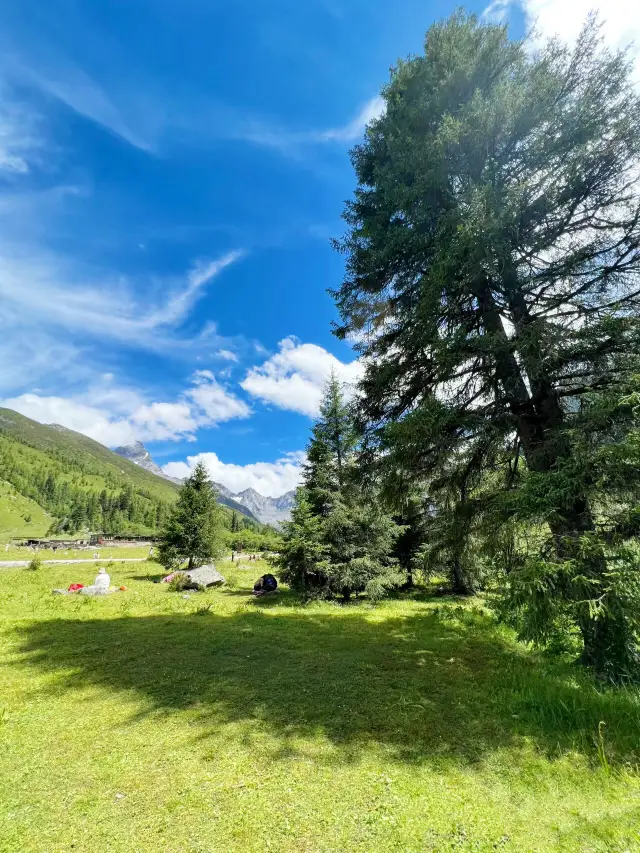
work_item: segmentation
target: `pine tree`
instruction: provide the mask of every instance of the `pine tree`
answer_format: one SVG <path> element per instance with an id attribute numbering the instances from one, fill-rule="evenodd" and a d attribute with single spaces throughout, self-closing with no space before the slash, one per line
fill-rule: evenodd
<path id="1" fill-rule="evenodd" d="M 176 568 L 188 559 L 188 568 L 205 564 L 216 556 L 220 549 L 222 522 L 216 494 L 202 463 L 198 463 L 193 472 L 182 484 L 176 504 L 164 526 L 158 551 L 160 563 L 168 569 Z"/>
<path id="2" fill-rule="evenodd" d="M 341 384 L 336 374 L 332 371 L 325 387 L 319 416 L 312 429 L 312 437 L 307 450 L 307 462 L 304 469 L 304 477 L 306 488 L 306 497 L 316 515 L 325 517 L 329 514 L 337 496 L 344 487 L 356 443 L 356 437 L 352 416 L 345 402 Z"/>
<path id="3" fill-rule="evenodd" d="M 357 441 L 351 413 L 347 405 L 337 376 L 332 373 L 326 385 L 320 409 L 320 415 L 313 428 L 303 475 L 304 487 L 297 492 L 290 526 L 286 524 L 280 564 L 289 583 L 307 592 L 313 589 L 324 595 L 339 595 L 346 600 L 354 593 L 365 591 L 372 599 L 379 598 L 391 587 L 401 582 L 391 553 L 400 529 L 385 512 L 374 490 L 359 480 L 355 453 Z"/>
<path id="4" fill-rule="evenodd" d="M 383 93 L 387 111 L 368 128 L 365 141 L 352 152 L 359 187 L 344 214 L 350 230 L 338 247 L 346 254 L 347 276 L 336 296 L 343 320 L 338 335 L 358 333 L 366 365 L 359 415 L 373 451 L 418 481 L 432 481 L 448 470 L 459 483 L 470 477 L 474 485 L 442 510 L 452 523 L 463 505 L 471 525 L 489 519 L 494 527 L 512 521 L 549 530 L 545 544 L 510 577 L 528 639 L 545 640 L 557 618 L 572 621 L 581 634 L 584 660 L 603 676 L 620 679 L 636 668 L 639 601 L 629 591 L 639 587 L 614 571 L 619 556 L 608 552 L 603 504 L 638 505 L 638 469 L 619 460 L 616 483 L 602 465 L 611 454 L 611 423 L 616 422 L 628 456 L 632 460 L 633 411 L 622 402 L 634 393 L 640 347 L 640 101 L 632 84 L 628 57 L 602 48 L 597 23 L 590 19 L 572 51 L 555 40 L 534 54 L 524 42 L 510 42 L 506 27 L 486 25 L 458 13 L 427 32 L 424 55 L 398 62 Z M 598 442 L 586 440 L 586 430 L 599 422 Z M 603 484 L 617 492 L 615 501 L 601 491 Z M 614 539 L 623 529 L 615 522 L 609 530 Z"/>
<path id="5" fill-rule="evenodd" d="M 409 588 L 413 587 L 415 574 L 423 570 L 423 552 L 427 542 L 429 521 L 431 516 L 432 508 L 431 504 L 424 495 L 417 490 L 413 491 L 407 485 L 403 495 L 394 497 L 393 503 L 396 507 L 393 520 L 400 526 L 401 531 L 394 545 L 393 555 L 397 562 L 399 567 L 405 574 L 405 586 Z M 457 593 L 462 591 L 454 589 Z"/>
<path id="6" fill-rule="evenodd" d="M 86 514 L 86 507 L 81 497 L 76 498 L 72 507 L 70 520 L 72 532 L 76 532 L 82 529 L 86 523 L 87 519 Z"/>
<path id="7" fill-rule="evenodd" d="M 322 525 L 322 517 L 313 513 L 305 488 L 299 488 L 296 493 L 290 521 L 283 523 L 283 540 L 277 560 L 277 564 L 281 570 L 280 574 L 283 581 L 304 592 L 311 588 L 319 588 L 326 582 L 327 568 L 327 545 L 323 542 Z"/>

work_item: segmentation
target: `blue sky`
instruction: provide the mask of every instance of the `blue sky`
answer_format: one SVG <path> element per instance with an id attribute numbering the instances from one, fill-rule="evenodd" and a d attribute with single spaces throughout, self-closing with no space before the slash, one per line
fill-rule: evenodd
<path id="1" fill-rule="evenodd" d="M 112 446 L 139 438 L 171 473 L 185 473 L 185 460 L 202 454 L 215 478 L 237 491 L 250 485 L 274 496 L 294 486 L 322 383 L 332 365 L 348 383 L 356 381 L 360 369 L 350 348 L 333 337 L 329 326 L 337 314 L 326 289 L 340 284 L 343 263 L 328 241 L 342 232 L 340 209 L 355 187 L 347 150 L 361 138 L 365 123 L 380 111 L 379 91 L 395 58 L 420 51 L 425 30 L 434 20 L 449 15 L 458 4 L 410 0 L 134 0 L 5 0 L 0 7 L 0 401 L 41 421 L 62 423 Z M 520 20 L 523 12 L 570 34 L 576 18 L 560 0 L 524 0 L 522 9 L 497 0 L 490 14 Z"/>

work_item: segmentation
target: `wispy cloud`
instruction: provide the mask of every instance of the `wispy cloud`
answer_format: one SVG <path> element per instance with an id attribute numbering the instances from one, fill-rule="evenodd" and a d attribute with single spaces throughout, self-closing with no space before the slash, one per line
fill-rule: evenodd
<path id="1" fill-rule="evenodd" d="M 168 333 L 186 319 L 205 286 L 244 255 L 242 251 L 233 251 L 214 261 L 200 263 L 188 273 L 186 286 L 178 281 L 164 281 L 162 291 L 170 294 L 166 301 L 150 305 L 151 296 L 143 281 L 132 281 L 123 277 L 102 277 L 93 271 L 78 269 L 54 256 L 32 258 L 3 253 L 0 245 L 0 315 L 7 321 L 13 316 L 45 321 L 48 327 L 55 326 L 71 330 L 95 330 L 103 338 L 112 338 L 143 348 L 157 349 L 165 344 L 158 331 Z"/>
<path id="2" fill-rule="evenodd" d="M 13 409 L 42 423 L 57 423 L 87 435 L 111 447 L 137 440 L 154 441 L 194 440 L 198 430 L 238 418 L 247 418 L 251 413 L 249 406 L 218 381 L 210 371 L 199 371 L 193 375 L 190 385 L 173 401 L 149 401 L 135 389 L 114 385 L 109 374 L 82 392 L 67 396 L 30 392 L 0 400 L 0 405 Z"/>
<path id="3" fill-rule="evenodd" d="M 3 57 L 2 64 L 5 74 L 12 79 L 39 91 L 48 98 L 54 99 L 79 115 L 96 123 L 133 146 L 144 151 L 151 151 L 156 141 L 155 134 L 158 128 L 141 118 L 148 118 L 148 110 L 134 109 L 130 106 L 124 110 L 122 104 L 116 105 L 107 92 L 88 73 L 55 50 L 50 48 L 40 53 L 32 53 L 28 59 L 21 59 L 11 53 Z M 119 102 L 132 96 L 137 99 L 138 92 L 119 92 Z"/>
<path id="4" fill-rule="evenodd" d="M 220 131 L 222 136 L 239 140 L 262 147 L 277 150 L 280 154 L 295 159 L 300 159 L 305 151 L 315 146 L 330 144 L 350 144 L 361 138 L 368 124 L 381 116 L 385 109 L 385 103 L 382 97 L 376 96 L 365 103 L 354 116 L 343 125 L 327 129 L 295 130 L 259 119 L 226 120 Z"/>
<path id="5" fill-rule="evenodd" d="M 29 160 L 36 156 L 42 141 L 36 127 L 38 122 L 36 116 L 30 112 L 14 98 L 7 88 L 0 83 L 0 172 L 5 178 L 14 175 L 24 175 L 30 171 Z"/>
<path id="6" fill-rule="evenodd" d="M 503 23 L 507 20 L 510 6 L 512 5 L 512 0 L 493 0 L 484 10 L 481 17 L 485 21 L 493 23 Z"/>
<path id="7" fill-rule="evenodd" d="M 240 260 L 247 254 L 245 250 L 234 250 L 213 261 L 199 261 L 188 274 L 186 287 L 173 293 L 165 305 L 152 313 L 143 320 L 145 327 L 154 329 L 160 326 L 172 325 L 180 321 L 188 314 L 199 297 L 204 287 L 223 272 L 228 267 Z"/>
<path id="8" fill-rule="evenodd" d="M 321 142 L 329 142 L 333 141 L 341 143 L 351 143 L 361 138 L 367 126 L 372 122 L 384 114 L 386 107 L 384 99 L 380 96 L 376 96 L 366 103 L 352 120 L 346 123 L 344 126 L 319 132 L 314 138 Z"/>
<path id="9" fill-rule="evenodd" d="M 230 139 L 274 150 L 293 159 L 301 159 L 303 151 L 311 146 L 327 144 L 350 144 L 361 138 L 367 124 L 382 114 L 386 105 L 380 96 L 373 97 L 359 108 L 344 124 L 326 128 L 295 129 L 264 117 L 248 115 L 238 108 L 218 103 L 213 105 L 194 92 L 186 100 L 177 104 L 170 95 L 157 93 L 147 84 L 132 79 L 125 87 L 113 83 L 107 88 L 57 50 L 50 47 L 41 56 L 31 52 L 23 58 L 12 57 L 1 60 L 0 67 L 14 79 L 27 84 L 135 147 L 149 153 L 160 153 L 165 147 L 201 139 Z M 26 162 L 19 154 L 9 153 L 5 162 L 17 169 L 26 169 Z M 0 112 L 0 168 L 2 164 L 2 116 Z"/>

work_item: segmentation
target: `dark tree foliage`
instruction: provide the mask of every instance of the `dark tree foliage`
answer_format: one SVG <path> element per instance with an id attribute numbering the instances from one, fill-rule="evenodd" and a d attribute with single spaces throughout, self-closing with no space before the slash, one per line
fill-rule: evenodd
<path id="1" fill-rule="evenodd" d="M 283 524 L 284 537 L 277 560 L 281 578 L 285 582 L 305 593 L 313 589 L 321 589 L 326 583 L 326 562 L 328 547 L 323 540 L 322 516 L 314 513 L 309 502 L 306 489 L 300 488 L 297 492 L 290 520 Z"/>
<path id="2" fill-rule="evenodd" d="M 547 533 L 535 550 L 513 561 L 505 581 L 524 636 L 544 643 L 559 625 L 574 625 L 583 645 L 583 660 L 603 676 L 618 680 L 637 670 L 638 574 L 633 555 L 620 544 L 638 531 L 638 436 L 634 404 L 639 368 L 640 232 L 640 107 L 626 56 L 603 48 L 596 20 L 589 20 L 573 50 L 554 40 L 535 53 L 524 42 L 510 41 L 505 27 L 482 24 L 459 13 L 427 31 L 424 54 L 396 64 L 384 92 L 386 113 L 370 125 L 365 140 L 351 153 L 359 184 L 344 214 L 350 229 L 339 247 L 346 257 L 347 275 L 336 297 L 343 321 L 337 332 L 341 337 L 357 335 L 367 366 L 359 412 L 370 453 L 391 471 L 441 487 L 440 535 L 450 554 L 458 531 L 496 538 L 515 523 Z"/>
<path id="3" fill-rule="evenodd" d="M 221 511 L 217 502 L 217 495 L 207 475 L 204 465 L 200 462 L 196 466 L 193 472 L 183 483 L 180 489 L 177 501 L 162 532 L 158 553 L 158 561 L 169 570 L 177 568 L 187 559 L 189 569 L 210 562 L 219 553 L 222 522 Z"/>
<path id="4" fill-rule="evenodd" d="M 338 595 L 347 601 L 353 593 L 365 592 L 372 599 L 378 599 L 401 581 L 392 553 L 400 528 L 384 510 L 372 485 L 359 479 L 356 463 L 357 439 L 350 410 L 345 403 L 341 386 L 336 376 L 332 375 L 326 386 L 319 417 L 313 428 L 311 440 L 307 449 L 307 463 L 304 470 L 304 487 L 297 491 L 291 522 L 284 525 L 284 537 L 279 564 L 283 579 L 304 592 L 325 595 Z"/>

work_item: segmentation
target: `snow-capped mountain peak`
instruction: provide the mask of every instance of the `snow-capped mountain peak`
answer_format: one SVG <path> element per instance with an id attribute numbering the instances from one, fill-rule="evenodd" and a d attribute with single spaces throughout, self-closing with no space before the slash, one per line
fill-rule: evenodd
<path id="1" fill-rule="evenodd" d="M 233 495 L 233 499 L 247 507 L 262 523 L 276 525 L 290 518 L 290 513 L 295 492 L 291 491 L 276 498 L 265 496 L 250 487 L 237 494 Z"/>

